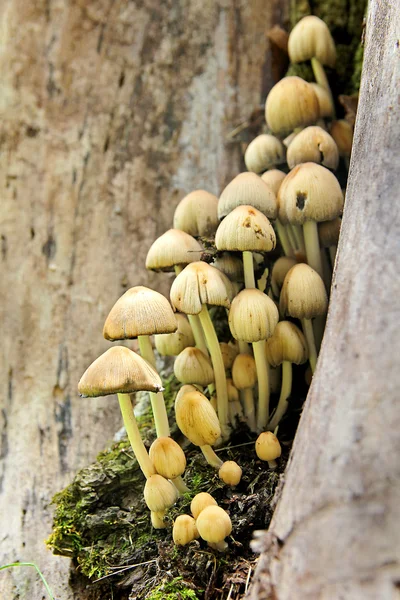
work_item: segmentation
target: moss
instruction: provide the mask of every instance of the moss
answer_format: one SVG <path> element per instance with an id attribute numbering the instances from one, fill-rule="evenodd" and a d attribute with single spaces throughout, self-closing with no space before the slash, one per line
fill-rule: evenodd
<path id="1" fill-rule="evenodd" d="M 196 594 L 194 590 L 190 589 L 190 583 L 184 581 L 182 577 L 176 577 L 170 581 L 165 581 L 160 584 L 146 596 L 146 600 L 197 600 L 201 597 Z M 202 589 L 198 591 L 202 594 Z"/>

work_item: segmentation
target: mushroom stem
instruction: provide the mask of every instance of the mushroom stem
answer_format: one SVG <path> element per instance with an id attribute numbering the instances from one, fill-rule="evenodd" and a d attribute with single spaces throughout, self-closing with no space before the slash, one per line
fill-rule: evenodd
<path id="1" fill-rule="evenodd" d="M 311 368 L 313 375 L 316 369 L 317 357 L 317 353 L 314 336 L 313 328 L 311 319 L 305 319 L 301 319 L 303 331 L 307 341 L 309 352 L 309 361 Z"/>
<path id="2" fill-rule="evenodd" d="M 291 247 L 293 248 L 294 252 L 298 249 L 297 241 L 294 235 L 293 229 L 291 225 L 292 224 L 287 224 L 285 227 L 288 239 L 289 239 Z"/>
<path id="3" fill-rule="evenodd" d="M 184 482 L 181 476 L 178 477 L 172 480 L 172 482 L 177 489 L 180 495 L 182 495 L 190 491 L 189 489 Z"/>
<path id="4" fill-rule="evenodd" d="M 258 383 L 258 403 L 257 426 L 257 430 L 263 431 L 268 422 L 269 416 L 269 400 L 270 396 L 269 381 L 269 366 L 266 358 L 265 343 L 265 339 L 252 343 L 257 373 Z"/>
<path id="5" fill-rule="evenodd" d="M 335 107 L 330 87 L 323 65 L 320 62 L 316 57 L 311 57 L 311 64 L 316 81 L 320 85 L 327 90 L 329 95 L 332 108 L 332 119 L 335 119 Z"/>
<path id="6" fill-rule="evenodd" d="M 154 420 L 156 429 L 157 437 L 170 437 L 170 432 L 169 423 L 165 405 L 163 393 L 162 392 L 154 393 L 149 391 Z M 150 363 L 156 369 L 156 362 L 153 350 L 149 336 L 138 336 L 139 346 L 142 357 Z"/>
<path id="7" fill-rule="evenodd" d="M 309 220 L 304 222 L 303 226 L 305 245 L 306 249 L 307 261 L 310 267 L 314 269 L 322 278 L 324 277 L 322 265 L 319 243 L 317 222 Z"/>
<path id="8" fill-rule="evenodd" d="M 254 401 L 252 388 L 246 388 L 242 390 L 243 394 L 244 413 L 248 425 L 251 431 L 254 432 L 257 430 L 256 425 L 256 418 Z"/>
<path id="9" fill-rule="evenodd" d="M 305 245 L 303 233 L 301 226 L 293 224 L 291 226 L 293 231 L 296 242 L 297 247 L 300 251 L 305 252 Z"/>
<path id="10" fill-rule="evenodd" d="M 187 317 L 192 330 L 195 341 L 195 346 L 199 349 L 208 357 L 208 351 L 207 346 L 201 326 L 199 320 L 198 315 L 189 315 L 188 313 Z M 175 273 L 177 277 L 181 273 L 183 269 L 181 265 L 175 265 Z"/>
<path id="11" fill-rule="evenodd" d="M 141 437 L 133 410 L 131 400 L 129 394 L 124 394 L 118 393 L 118 398 L 125 428 L 134 453 L 137 461 L 143 473 L 147 479 L 156 473 L 154 466 L 150 459 Z"/>
<path id="12" fill-rule="evenodd" d="M 202 304 L 202 309 L 198 316 L 202 327 L 210 354 L 213 366 L 215 379 L 215 385 L 217 396 L 217 411 L 223 439 L 229 438 L 228 411 L 228 396 L 225 371 L 222 355 L 217 335 L 210 317 L 206 304 Z"/>
<path id="13" fill-rule="evenodd" d="M 243 251 L 242 256 L 243 254 L 243 265 L 244 269 L 245 287 L 248 288 L 256 288 L 255 281 L 254 271 L 253 264 L 253 255 L 251 251 Z"/>
<path id="14" fill-rule="evenodd" d="M 292 363 L 288 361 L 283 361 L 282 366 L 282 383 L 280 396 L 278 404 L 275 412 L 268 426 L 268 431 L 274 431 L 276 427 L 285 413 L 287 409 L 288 405 L 287 398 L 290 396 L 292 387 Z"/>
<path id="15" fill-rule="evenodd" d="M 283 224 L 277 219 L 275 222 L 276 231 L 278 236 L 285 255 L 289 257 L 294 257 L 294 252 L 289 239 L 287 233 Z"/>
<path id="16" fill-rule="evenodd" d="M 269 460 L 268 462 L 267 460 L 270 469 L 273 470 L 275 470 L 277 467 L 277 462 L 274 460 Z"/>
<path id="17" fill-rule="evenodd" d="M 227 541 L 226 543 L 224 539 L 223 541 L 217 542 L 208 542 L 208 546 L 211 548 L 220 552 L 223 552 L 227 550 L 228 546 Z"/>
<path id="18" fill-rule="evenodd" d="M 208 464 L 209 464 L 213 467 L 218 469 L 222 466 L 223 462 L 216 454 L 212 447 L 209 445 L 205 445 L 200 447 L 201 450 Z"/>

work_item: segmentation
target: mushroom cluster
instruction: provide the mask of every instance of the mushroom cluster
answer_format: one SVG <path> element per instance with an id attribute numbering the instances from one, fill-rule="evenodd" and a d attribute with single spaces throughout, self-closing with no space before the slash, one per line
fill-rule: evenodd
<path id="1" fill-rule="evenodd" d="M 234 428 L 247 426 L 254 438 L 257 457 L 275 469 L 281 449 L 277 436 L 282 419 L 290 409 L 293 366 L 308 362 L 315 372 L 328 303 L 329 290 L 344 201 L 342 190 L 334 172 L 342 155 L 349 157 L 348 129 L 335 119 L 334 104 L 323 66 L 334 66 L 335 47 L 326 25 L 316 17 L 306 17 L 294 28 L 289 40 L 289 52 L 292 62 L 311 60 L 317 82 L 313 84 L 296 77 L 286 77 L 274 86 L 267 97 L 265 109 L 267 129 L 249 144 L 244 157 L 248 172 L 238 174 L 218 196 L 196 189 L 183 198 L 176 208 L 172 228 L 155 241 L 147 253 L 146 266 L 149 270 L 174 272 L 176 276 L 170 290 L 170 302 L 159 293 L 139 285 L 132 288 L 116 301 L 106 320 L 102 334 L 110 342 L 137 339 L 141 356 L 124 346 L 113 346 L 89 367 L 78 384 L 81 396 L 118 395 L 124 424 L 139 465 L 145 477 L 144 496 L 154 528 L 165 528 L 165 512 L 188 490 L 183 478 L 187 460 L 181 447 L 170 437 L 170 426 L 153 347 L 163 356 L 175 356 L 174 374 L 182 384 L 175 401 L 175 420 L 181 432 L 201 451 L 209 465 L 218 471 L 219 478 L 228 486 L 240 485 L 243 469 L 234 461 L 222 461 L 213 447 L 228 441 Z M 173 540 L 180 546 L 200 537 L 217 550 L 224 549 L 232 527 L 230 518 L 207 493 L 194 497 L 191 509 L 193 516 L 181 515 L 174 521 Z M 157 437 L 148 452 L 141 438 L 129 395 L 139 390 L 149 391 Z M 209 308 L 218 306 L 226 313 L 230 342 L 219 340 Z M 271 393 L 278 380 L 279 399 L 271 404 Z"/>

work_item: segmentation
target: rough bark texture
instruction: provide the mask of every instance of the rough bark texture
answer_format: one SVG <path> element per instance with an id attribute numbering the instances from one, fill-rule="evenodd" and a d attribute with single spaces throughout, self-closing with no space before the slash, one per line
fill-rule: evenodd
<path id="1" fill-rule="evenodd" d="M 282 600 L 343 598 L 354 600 L 398 599 L 400 580 L 400 544 L 399 515 L 400 497 L 399 378 L 398 359 L 400 352 L 399 275 L 400 209 L 398 201 L 400 162 L 400 106 L 398 100 L 400 80 L 399 39 L 400 7 L 399 2 L 372 0 L 368 19 L 364 67 L 344 215 L 326 332 L 318 365 L 286 472 L 286 482 L 268 534 L 260 543 L 267 547 L 260 560 L 257 576 L 249 598 L 276 598 Z"/>
<path id="2" fill-rule="evenodd" d="M 111 305 L 128 286 L 142 284 L 168 289 L 168 280 L 144 272 L 144 259 L 151 242 L 170 225 L 173 211 L 181 196 L 199 186 L 216 194 L 241 168 L 240 146 L 226 143 L 227 134 L 261 102 L 261 89 L 268 91 L 269 56 L 266 29 L 282 19 L 283 1 L 197 0 L 158 2 L 151 0 L 4 0 L 0 6 L 1 38 L 0 52 L 1 178 L 1 296 L 3 336 L 0 378 L 2 382 L 0 468 L 0 563 L 35 560 L 43 570 L 58 600 L 73 598 L 68 582 L 69 561 L 52 556 L 42 542 L 51 530 L 51 496 L 66 485 L 78 468 L 91 462 L 121 424 L 117 404 L 106 399 L 82 402 L 76 395 L 76 382 L 89 363 L 109 346 L 101 337 L 102 324 Z M 42 599 L 44 588 L 31 571 L 23 568 L 0 572 L 0 597 Z"/>

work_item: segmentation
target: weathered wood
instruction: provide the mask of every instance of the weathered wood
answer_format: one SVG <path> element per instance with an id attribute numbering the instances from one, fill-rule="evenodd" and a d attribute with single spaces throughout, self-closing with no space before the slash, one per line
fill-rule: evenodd
<path id="1" fill-rule="evenodd" d="M 58 600 L 68 600 L 74 596 L 68 586 L 69 561 L 52 556 L 42 542 L 51 530 L 50 498 L 70 481 L 78 468 L 91 462 L 121 424 L 117 404 L 105 399 L 82 401 L 77 397 L 76 384 L 87 365 L 109 345 L 101 338 L 102 324 L 113 302 L 130 285 L 146 284 L 167 291 L 170 279 L 145 272 L 145 256 L 152 241 L 170 226 L 174 208 L 184 194 L 199 186 L 216 193 L 241 169 L 241 147 L 226 142 L 227 134 L 260 103 L 262 89 L 268 90 L 269 57 L 266 30 L 281 19 L 286 3 L 279 0 L 239 2 L 235 0 L 171 2 L 111 0 L 3 0 L 0 9 L 1 31 L 0 53 L 1 179 L 1 301 L 3 337 L 0 376 L 2 382 L 0 460 L 0 563 L 35 560 L 42 568 Z M 43 587 L 30 570 L 16 569 L 0 573 L 0 597 L 42 599 Z"/>
<path id="2" fill-rule="evenodd" d="M 261 558 L 250 598 L 276 598 L 280 600 L 329 599 L 373 600 L 398 598 L 400 577 L 400 436 L 399 390 L 400 322 L 399 306 L 400 288 L 400 206 L 399 202 L 400 144 L 400 45 L 399 41 L 400 3 L 393 1 L 371 0 L 367 28 L 364 68 L 344 215 L 326 332 L 317 369 L 301 420 L 287 471 L 283 491 L 268 534 L 261 542 L 267 549 Z"/>

